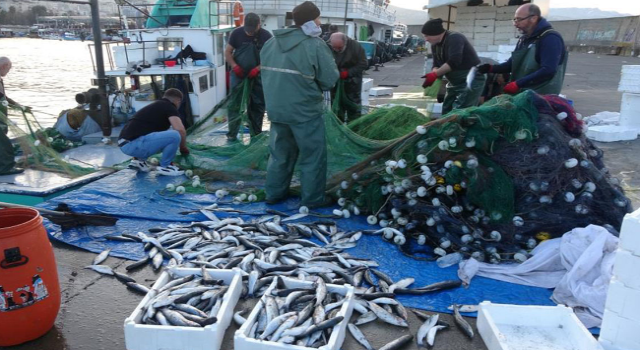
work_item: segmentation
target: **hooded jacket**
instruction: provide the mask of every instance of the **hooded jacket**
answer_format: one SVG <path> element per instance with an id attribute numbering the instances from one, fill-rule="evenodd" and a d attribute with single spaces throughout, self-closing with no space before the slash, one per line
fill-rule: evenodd
<path id="1" fill-rule="evenodd" d="M 327 45 L 322 39 L 308 36 L 298 27 L 282 29 L 274 30 L 274 37 L 265 44 L 260 53 L 262 79 L 267 112 L 270 120 L 274 122 L 288 124 L 299 124 L 322 116 L 324 107 L 323 91 L 332 89 L 340 76 L 331 52 Z"/>
<path id="2" fill-rule="evenodd" d="M 536 62 L 540 65 L 540 69 L 516 81 L 517 85 L 522 88 L 547 81 L 553 78 L 558 68 L 564 61 L 564 56 L 566 53 L 565 45 L 563 39 L 559 33 L 555 31 L 551 31 L 539 38 L 545 31 L 553 29 L 550 23 L 542 17 L 531 35 L 523 35 L 516 46 L 516 51 L 526 49 L 531 45 L 537 45 L 537 49 L 535 57 Z M 512 66 L 512 60 L 510 57 L 507 62 L 494 66 L 491 73 L 508 73 L 513 71 Z"/>

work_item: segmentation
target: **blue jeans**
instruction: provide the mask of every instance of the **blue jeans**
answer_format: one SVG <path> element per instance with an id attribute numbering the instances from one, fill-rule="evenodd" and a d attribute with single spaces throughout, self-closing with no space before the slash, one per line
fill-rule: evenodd
<path id="1" fill-rule="evenodd" d="M 159 164 L 164 167 L 170 165 L 175 156 L 181 141 L 181 137 L 178 131 L 172 130 L 166 130 L 168 131 L 156 132 L 139 137 L 132 141 L 120 147 L 121 151 L 127 155 L 145 160 L 150 156 L 159 152 L 162 151 L 162 157 Z"/>

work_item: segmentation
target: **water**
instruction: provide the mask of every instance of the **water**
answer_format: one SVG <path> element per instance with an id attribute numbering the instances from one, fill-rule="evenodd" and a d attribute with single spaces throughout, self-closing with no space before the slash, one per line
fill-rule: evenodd
<path id="1" fill-rule="evenodd" d="M 62 110 L 76 107 L 75 94 L 91 88 L 91 80 L 94 76 L 88 45 L 91 42 L 49 40 L 26 38 L 2 38 L 0 42 L 0 56 L 5 56 L 10 58 L 12 62 L 12 69 L 4 79 L 7 95 L 15 101 L 23 105 L 32 107 L 35 116 L 44 128 L 53 126 L 59 114 Z M 20 121 L 13 118 L 20 126 Z"/>

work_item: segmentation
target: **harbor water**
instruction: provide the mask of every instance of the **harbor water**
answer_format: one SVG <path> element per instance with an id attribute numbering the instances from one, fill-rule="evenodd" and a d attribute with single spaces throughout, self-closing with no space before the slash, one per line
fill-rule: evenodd
<path id="1" fill-rule="evenodd" d="M 91 80 L 94 76 L 89 45 L 92 41 L 66 41 L 25 38 L 2 38 L 0 42 L 0 56 L 7 56 L 12 62 L 12 69 L 4 79 L 7 96 L 22 105 L 31 107 L 36 118 L 44 128 L 53 126 L 59 114 L 62 110 L 76 107 L 75 95 L 92 87 Z M 19 125 L 24 124 L 19 120 L 11 119 Z"/>

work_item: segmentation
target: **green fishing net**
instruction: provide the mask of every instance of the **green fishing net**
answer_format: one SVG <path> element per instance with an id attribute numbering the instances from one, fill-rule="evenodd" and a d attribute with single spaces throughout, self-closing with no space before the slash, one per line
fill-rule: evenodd
<path id="1" fill-rule="evenodd" d="M 415 130 L 416 126 L 424 124 L 430 121 L 424 115 L 413 108 L 404 106 L 396 106 L 388 108 L 379 108 L 353 121 L 348 124 L 349 129 L 361 136 L 375 140 L 392 140 L 403 136 Z"/>
<path id="2" fill-rule="evenodd" d="M 78 146 L 79 144 L 67 140 L 54 129 L 50 128 L 45 129 L 39 123 L 29 109 L 18 106 L 9 105 L 7 115 L 0 111 L 0 120 L 3 124 L 8 125 L 9 133 L 9 137 L 12 138 L 16 154 L 19 158 L 16 162 L 16 166 L 19 167 L 64 174 L 69 177 L 73 178 L 89 174 L 96 171 L 93 167 L 89 167 L 72 164 L 61 157 L 59 152 Z"/>

